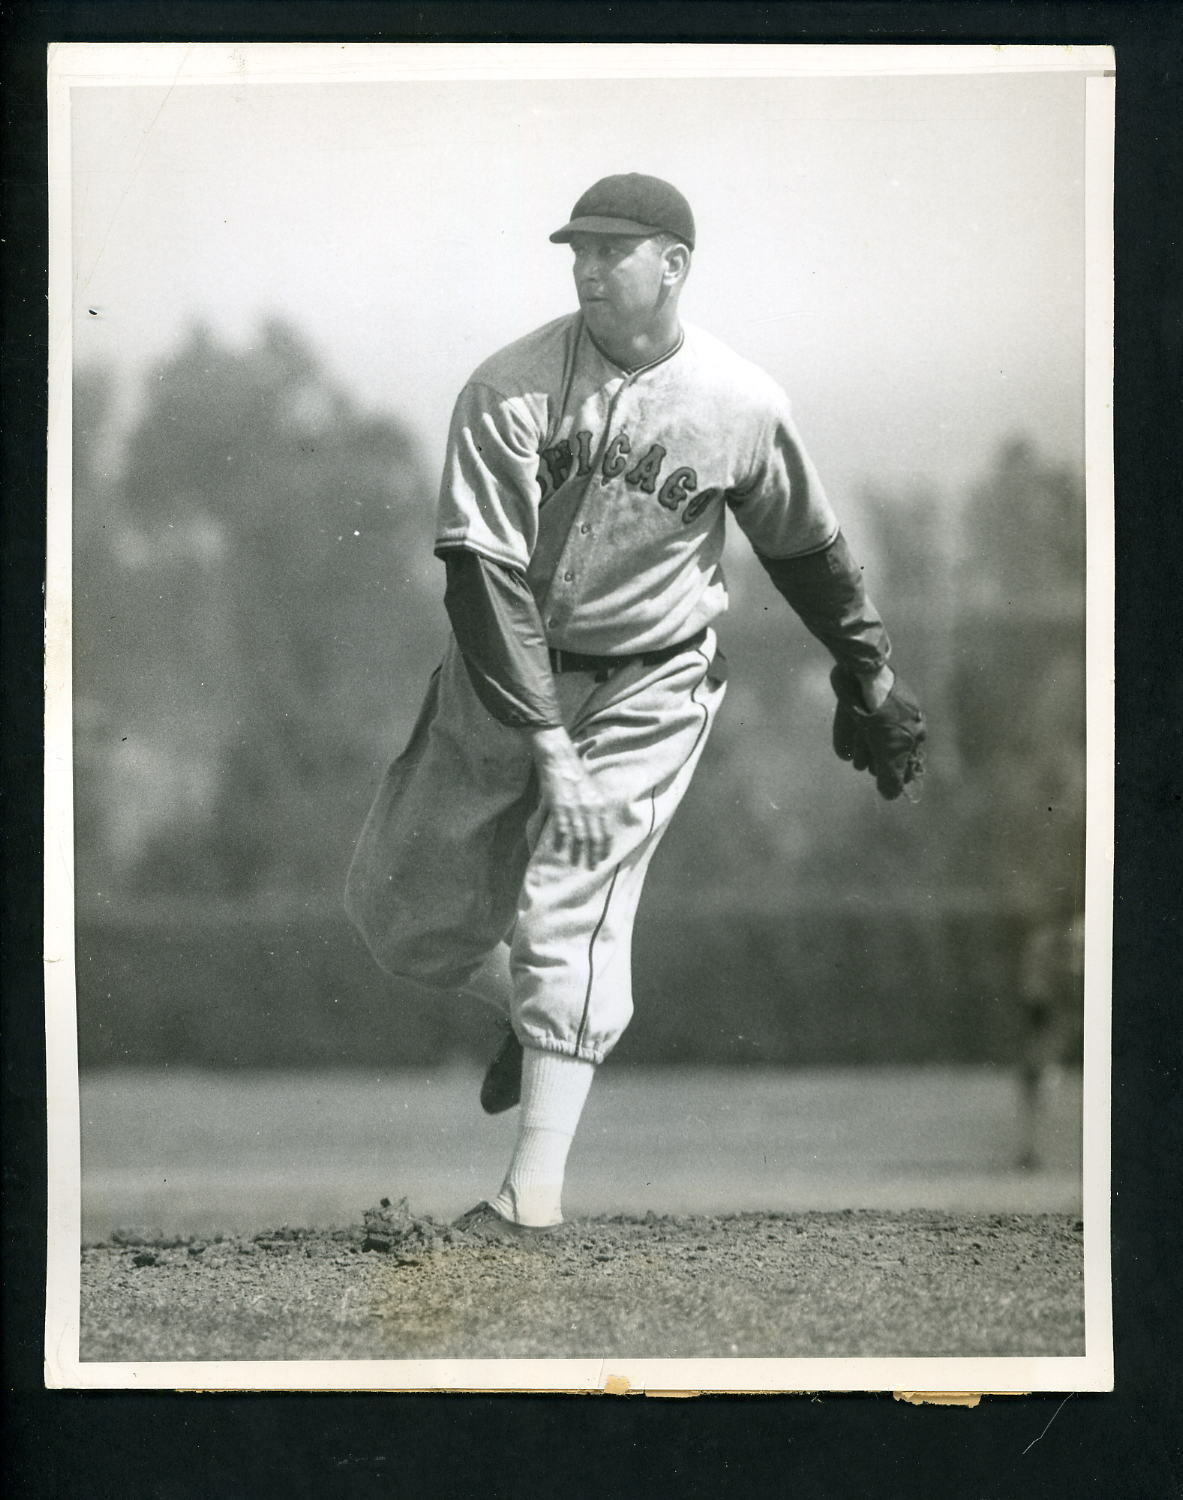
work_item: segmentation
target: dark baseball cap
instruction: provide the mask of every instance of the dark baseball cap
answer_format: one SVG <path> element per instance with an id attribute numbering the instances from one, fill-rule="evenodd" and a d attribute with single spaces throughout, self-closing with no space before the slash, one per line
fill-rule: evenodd
<path id="1" fill-rule="evenodd" d="M 588 189 L 574 205 L 569 222 L 548 237 L 554 243 L 566 243 L 576 233 L 635 235 L 648 235 L 664 232 L 673 234 L 693 249 L 695 242 L 695 226 L 692 212 L 686 198 L 669 183 L 653 176 L 631 173 L 605 177 Z"/>

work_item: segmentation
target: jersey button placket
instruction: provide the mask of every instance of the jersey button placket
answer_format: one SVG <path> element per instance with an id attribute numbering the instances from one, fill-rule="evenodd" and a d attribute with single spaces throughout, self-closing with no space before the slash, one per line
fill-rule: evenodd
<path id="1" fill-rule="evenodd" d="M 597 534 L 591 522 L 580 517 L 577 531 L 574 524 L 558 561 L 548 605 L 551 610 L 546 619 L 546 629 L 557 629 L 571 616 L 571 595 L 575 591 L 565 587 L 575 583 L 577 574 L 571 562 L 587 564 L 588 556 L 583 552 L 578 559 L 573 554 L 579 551 L 580 538 L 586 538 L 588 547 L 594 545 Z M 632 377 L 627 375 L 609 401 L 604 428 L 604 438 L 591 471 L 585 480 L 583 493 L 576 513 L 578 517 L 590 503 L 594 505 L 603 486 L 602 461 L 614 427 L 618 433 L 617 416 L 620 397 L 631 385 Z"/>
<path id="2" fill-rule="evenodd" d="M 597 533 L 591 521 L 582 520 L 573 526 L 559 559 L 554 578 L 553 590 L 557 596 L 548 601 L 558 611 L 546 619 L 548 629 L 556 629 L 569 618 L 573 607 L 572 596 L 576 594 L 578 586 L 577 580 L 585 573 L 589 558 L 588 548 L 594 546 Z M 595 494 L 590 485 L 585 489 L 580 509 L 585 508 Z"/>

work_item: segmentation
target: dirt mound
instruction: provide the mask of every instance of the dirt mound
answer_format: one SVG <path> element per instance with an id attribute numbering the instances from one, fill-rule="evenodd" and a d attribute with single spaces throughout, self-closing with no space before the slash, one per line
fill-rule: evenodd
<path id="1" fill-rule="evenodd" d="M 1081 1221 L 1066 1216 L 856 1212 L 683 1217 L 652 1214 L 574 1221 L 560 1235 L 531 1246 L 472 1244 L 447 1224 L 413 1214 L 406 1201 L 383 1199 L 354 1226 L 330 1232 L 283 1227 L 244 1237 L 189 1240 L 129 1232 L 82 1252 L 82 1359 L 95 1360 L 583 1357 L 613 1354 L 637 1357 L 758 1357 L 1068 1355 L 1084 1352 Z"/>

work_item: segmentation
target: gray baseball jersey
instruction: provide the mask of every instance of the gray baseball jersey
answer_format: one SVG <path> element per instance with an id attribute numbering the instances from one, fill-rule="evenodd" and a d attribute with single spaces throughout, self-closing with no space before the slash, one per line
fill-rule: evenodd
<path id="1" fill-rule="evenodd" d="M 727 510 L 731 508 L 754 547 L 764 558 L 793 558 L 828 547 L 838 533 L 837 521 L 793 425 L 787 396 L 768 375 L 701 330 L 688 326 L 675 350 L 648 366 L 625 373 L 599 351 L 577 313 L 553 321 L 502 350 L 479 367 L 461 392 L 454 412 L 440 497 L 437 551 L 459 546 L 525 572 L 540 609 L 548 644 L 574 652 L 616 654 L 660 649 L 692 636 L 727 607 L 721 563 Z"/>

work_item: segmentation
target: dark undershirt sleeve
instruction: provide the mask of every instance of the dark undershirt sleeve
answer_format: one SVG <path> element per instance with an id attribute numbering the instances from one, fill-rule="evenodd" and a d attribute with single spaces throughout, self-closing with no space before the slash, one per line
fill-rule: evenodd
<path id="1" fill-rule="evenodd" d="M 887 663 L 891 647 L 885 628 L 865 589 L 861 572 L 840 532 L 827 548 L 802 556 L 778 559 L 756 554 L 777 589 L 800 617 L 812 634 L 822 642 L 839 663 L 860 675 L 870 676 Z"/>
<path id="2" fill-rule="evenodd" d="M 532 729 L 558 727 L 562 722 L 538 606 L 522 571 L 489 560 L 466 548 L 450 547 L 439 551 L 446 568 L 445 606 L 470 680 L 484 707 L 499 721 L 512 727 Z"/>

